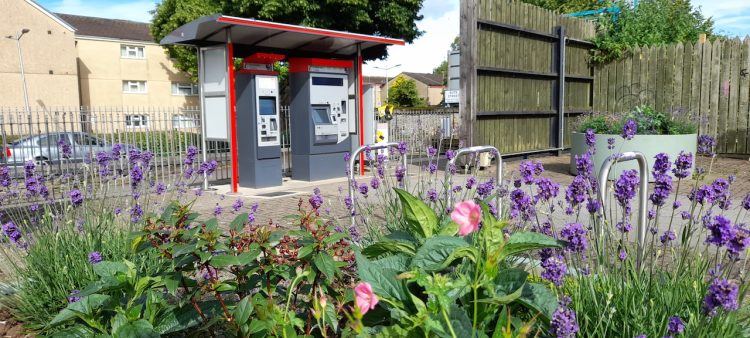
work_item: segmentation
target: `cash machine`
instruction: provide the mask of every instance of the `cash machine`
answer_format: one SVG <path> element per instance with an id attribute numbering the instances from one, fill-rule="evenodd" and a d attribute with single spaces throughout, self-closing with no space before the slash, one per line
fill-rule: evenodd
<path id="1" fill-rule="evenodd" d="M 344 153 L 351 152 L 357 131 L 354 104 L 354 81 L 350 79 L 353 63 L 348 60 L 333 60 L 309 58 L 290 58 L 289 63 L 289 79 L 292 98 L 290 108 L 292 163 L 292 178 L 296 180 L 312 181 L 345 176 Z"/>
<path id="2" fill-rule="evenodd" d="M 283 59 L 284 55 L 257 53 L 245 59 L 240 70 L 236 71 L 235 78 L 236 112 L 236 125 L 249 130 L 239 130 L 237 134 L 237 141 L 239 176 L 239 187 L 260 188 L 282 185 L 280 137 L 279 92 L 278 74 L 273 71 L 273 63 Z"/>

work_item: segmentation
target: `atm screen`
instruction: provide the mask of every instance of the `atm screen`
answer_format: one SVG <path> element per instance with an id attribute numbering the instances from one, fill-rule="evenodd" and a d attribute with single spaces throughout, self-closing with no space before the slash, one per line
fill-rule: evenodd
<path id="1" fill-rule="evenodd" d="M 314 77 L 316 76 L 312 77 L 312 84 L 314 85 L 325 86 L 339 86 L 339 87 L 343 86 L 343 78 L 327 77 Z"/>
<path id="2" fill-rule="evenodd" d="M 259 114 L 262 115 L 276 115 L 276 111 L 275 110 L 276 106 L 276 102 L 275 98 L 271 97 L 262 97 L 260 98 L 259 99 Z"/>
<path id="3" fill-rule="evenodd" d="M 327 107 L 313 107 L 312 110 L 312 114 L 313 122 L 316 124 L 330 124 L 331 122 L 329 112 Z"/>

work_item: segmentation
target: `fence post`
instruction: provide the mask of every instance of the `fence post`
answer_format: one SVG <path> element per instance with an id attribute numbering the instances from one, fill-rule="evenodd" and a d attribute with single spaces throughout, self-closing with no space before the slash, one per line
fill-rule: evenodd
<path id="1" fill-rule="evenodd" d="M 556 87 L 553 93 L 553 100 L 557 113 L 557 120 L 553 123 L 554 127 L 550 136 L 553 137 L 554 147 L 557 148 L 557 155 L 560 156 L 564 147 L 565 125 L 564 117 L 565 111 L 565 81 L 566 75 L 565 70 L 566 60 L 565 62 L 566 51 L 565 47 L 566 39 L 564 26 L 558 26 L 556 30 L 557 32 L 557 45 L 554 49 L 555 53 L 553 60 L 556 70 L 557 76 Z"/>
<path id="2" fill-rule="evenodd" d="M 463 120 L 462 133 L 461 137 L 465 139 L 467 146 L 472 146 L 474 142 L 474 130 L 479 126 L 475 126 L 477 109 L 477 32 L 477 18 L 478 20 L 477 0 L 460 0 L 460 77 L 459 108 L 461 119 Z"/>

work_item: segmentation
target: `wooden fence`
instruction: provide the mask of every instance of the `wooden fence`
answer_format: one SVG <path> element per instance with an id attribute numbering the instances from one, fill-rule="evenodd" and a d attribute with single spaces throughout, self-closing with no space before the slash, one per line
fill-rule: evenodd
<path id="1" fill-rule="evenodd" d="M 589 66 L 588 57 L 591 44 L 585 40 L 595 37 L 595 26 L 592 22 L 563 16 L 551 11 L 517 1 L 505 0 L 461 0 L 461 114 L 463 121 L 463 135 L 470 143 L 495 145 L 503 154 L 559 150 L 569 143 L 570 117 L 592 110 L 593 69 Z"/>
<path id="2" fill-rule="evenodd" d="M 657 110 L 671 112 L 678 111 L 691 115 L 700 122 L 700 133 L 715 136 L 718 141 L 717 152 L 729 154 L 750 154 L 750 148 L 750 50 L 750 37 L 742 41 L 738 39 L 691 44 L 678 44 L 646 48 L 635 48 L 629 56 L 595 70 L 594 107 L 597 112 L 620 112 L 629 110 L 638 105 L 653 105 Z"/>

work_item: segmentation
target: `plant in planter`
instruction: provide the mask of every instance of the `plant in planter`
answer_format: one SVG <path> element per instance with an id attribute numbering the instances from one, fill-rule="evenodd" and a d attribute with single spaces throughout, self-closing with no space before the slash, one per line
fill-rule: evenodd
<path id="1" fill-rule="evenodd" d="M 574 175 L 578 173 L 575 161 L 577 156 L 581 156 L 587 152 L 591 142 L 594 150 L 592 156 L 594 171 L 598 172 L 605 159 L 614 153 L 621 153 L 631 151 L 638 151 L 644 153 L 649 162 L 651 168 L 653 159 L 657 153 L 666 153 L 672 158 L 677 158 L 681 152 L 695 154 L 698 146 L 697 124 L 687 113 L 677 112 L 670 114 L 659 112 L 648 106 L 641 106 L 626 114 L 592 114 L 583 119 L 577 127 L 577 132 L 572 133 L 570 172 Z M 619 176 L 625 170 L 637 169 L 636 163 L 620 164 L 612 171 L 615 177 Z"/>

